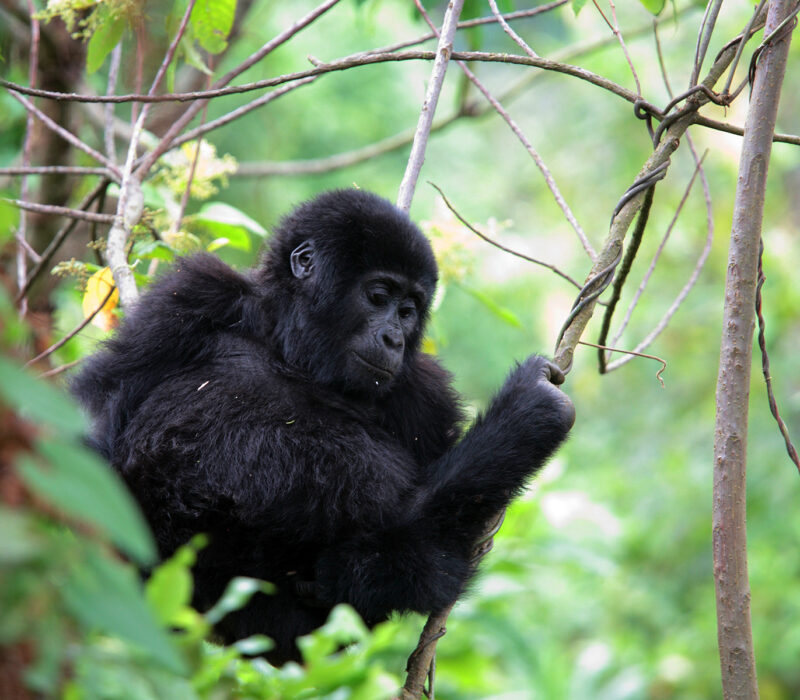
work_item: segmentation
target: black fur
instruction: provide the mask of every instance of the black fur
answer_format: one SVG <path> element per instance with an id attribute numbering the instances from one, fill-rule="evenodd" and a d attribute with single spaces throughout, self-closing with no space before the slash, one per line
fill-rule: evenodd
<path id="1" fill-rule="evenodd" d="M 226 618 L 217 630 L 226 641 L 264 632 L 275 640 L 274 664 L 298 657 L 294 639 L 321 625 L 334 603 L 350 602 L 371 625 L 398 609 L 428 613 L 456 600 L 473 572 L 471 551 L 487 520 L 506 505 L 565 438 L 575 416 L 569 399 L 552 383 L 564 378 L 546 359 L 533 356 L 515 368 L 482 417 L 458 441 L 461 415 L 448 373 L 418 349 L 438 271 L 428 242 L 406 216 L 385 200 L 363 191 L 330 191 L 300 207 L 283 221 L 259 270 L 243 276 L 210 255 L 183 259 L 142 297 L 104 348 L 88 360 L 72 387 L 94 418 L 92 442 L 123 475 L 144 510 L 165 557 L 199 531 L 211 536 L 196 565 L 195 602 L 202 610 L 213 605 L 232 576 L 251 576 L 275 582 L 278 593 L 257 596 L 245 609 Z"/>

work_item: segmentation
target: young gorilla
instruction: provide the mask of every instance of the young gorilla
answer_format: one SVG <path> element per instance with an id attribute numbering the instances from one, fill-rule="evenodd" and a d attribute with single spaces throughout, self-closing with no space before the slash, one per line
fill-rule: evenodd
<path id="1" fill-rule="evenodd" d="M 432 612 L 456 600 L 473 572 L 472 549 L 488 520 L 504 507 L 565 438 L 575 418 L 571 401 L 554 385 L 564 380 L 559 369 L 536 355 L 515 368 L 485 413 L 458 441 L 461 415 L 449 375 L 418 348 L 437 279 L 437 267 L 427 240 L 402 212 L 383 199 L 359 190 L 329 192 L 299 207 L 282 222 L 259 270 L 243 276 L 210 255 L 200 255 L 182 260 L 135 305 L 114 338 L 85 364 L 73 388 L 94 418 L 92 442 L 123 475 L 145 512 L 165 558 L 199 531 L 211 537 L 195 568 L 195 603 L 201 610 L 212 606 L 233 576 L 251 576 L 275 582 L 277 594 L 256 596 L 245 609 L 224 619 L 217 630 L 227 642 L 261 632 L 276 640 L 268 660 L 278 664 L 298 657 L 295 639 L 321 625 L 335 603 L 349 603 L 372 625 L 396 611 Z"/>

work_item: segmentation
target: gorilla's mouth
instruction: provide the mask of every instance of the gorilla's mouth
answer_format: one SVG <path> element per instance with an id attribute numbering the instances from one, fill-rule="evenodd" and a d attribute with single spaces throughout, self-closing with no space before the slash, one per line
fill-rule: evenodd
<path id="1" fill-rule="evenodd" d="M 390 379 L 394 377 L 395 372 L 385 367 L 379 366 L 368 360 L 359 353 L 353 350 L 353 355 L 365 366 L 371 370 L 385 377 Z"/>

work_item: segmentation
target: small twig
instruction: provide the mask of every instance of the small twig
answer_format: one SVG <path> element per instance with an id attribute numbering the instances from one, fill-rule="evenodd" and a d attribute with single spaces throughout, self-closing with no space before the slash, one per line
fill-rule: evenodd
<path id="1" fill-rule="evenodd" d="M 41 255 L 39 260 L 29 275 L 24 285 L 15 298 L 15 303 L 19 303 L 29 290 L 31 286 L 48 264 L 59 247 L 80 221 L 76 218 L 71 218 L 55 235 L 50 243 Z M 104 192 L 110 183 L 110 179 L 104 178 L 77 206 L 77 210 L 84 211 Z"/>
<path id="2" fill-rule="evenodd" d="M 608 0 L 612 16 L 613 22 L 608 20 L 596 0 L 592 0 L 594 5 L 618 41 L 630 69 L 636 85 L 636 90 L 638 95 L 642 94 L 639 78 L 626 44 L 620 30 L 616 14 L 616 8 L 613 0 Z"/>
<path id="3" fill-rule="evenodd" d="M 626 350 L 621 349 L 580 340 L 578 344 L 589 346 L 604 351 L 622 353 L 627 355 L 651 359 L 660 362 L 662 366 L 655 375 L 664 389 L 665 385 L 661 375 L 667 367 L 667 362 L 661 358 L 656 356 L 639 352 Z"/>
<path id="4" fill-rule="evenodd" d="M 762 359 L 762 372 L 764 376 L 770 410 L 778 425 L 781 434 L 784 440 L 787 453 L 800 472 L 800 460 L 796 449 L 791 440 L 786 426 L 779 412 L 773 389 L 769 358 L 766 345 L 765 332 L 766 325 L 762 311 L 762 288 L 766 280 L 763 270 L 763 253 L 764 247 L 762 238 L 760 242 L 758 261 L 758 278 L 756 290 L 756 311 L 758 322 L 758 342 Z"/>
<path id="5" fill-rule="evenodd" d="M 108 168 L 116 177 L 120 177 L 119 169 L 101 153 L 81 140 L 69 131 L 55 122 L 40 110 L 21 94 L 15 91 L 10 92 L 12 97 L 22 104 L 29 113 L 33 113 L 43 124 L 66 141 Z"/>
<path id="6" fill-rule="evenodd" d="M 27 242 L 27 218 L 25 210 L 21 210 L 17 235 L 18 245 L 16 259 L 16 268 L 18 292 L 23 289 L 27 275 L 27 251 L 30 247 Z M 29 71 L 28 78 L 29 84 L 35 87 L 37 83 L 40 34 L 40 28 L 38 20 L 35 16 L 35 10 L 32 0 L 28 0 L 28 9 L 30 16 L 31 37 L 29 55 Z M 33 115 L 29 110 L 26 115 L 26 124 L 22 152 L 22 167 L 27 168 L 30 164 L 33 136 L 34 122 Z M 20 187 L 20 199 L 24 201 L 28 200 L 28 178 L 23 175 Z M 22 318 L 28 313 L 28 301 L 26 297 L 20 299 L 19 314 Z"/>
<path id="7" fill-rule="evenodd" d="M 18 167 L 10 167 L 0 168 L 0 176 L 52 175 L 73 175 L 78 176 L 97 175 L 110 177 L 112 175 L 107 168 L 100 168 L 73 166 L 20 166 Z"/>
<path id="8" fill-rule="evenodd" d="M 212 89 L 207 93 L 224 93 L 226 87 L 232 80 L 280 46 L 317 19 L 341 0 L 327 0 L 265 44 L 257 51 L 236 67 L 215 82 Z M 164 135 L 159 143 L 137 167 L 136 173 L 141 180 L 162 154 L 170 148 L 173 141 L 193 119 L 203 106 L 198 102 L 194 102 L 177 118 Z M 260 87 L 273 87 L 290 81 L 280 80 L 272 84 L 265 84 Z M 300 79 L 311 76 L 305 74 L 296 79 Z"/>
<path id="9" fill-rule="evenodd" d="M 26 368 L 43 360 L 62 347 L 85 328 L 105 306 L 110 299 L 117 287 L 112 285 L 109 291 L 98 307 L 69 333 L 35 357 L 24 364 Z"/>
<path id="10" fill-rule="evenodd" d="M 458 220 L 472 232 L 486 242 L 501 250 L 514 256 L 540 266 L 546 267 L 579 289 L 582 287 L 577 281 L 551 264 L 537 259 L 506 247 L 487 236 L 482 232 L 471 224 L 457 211 L 443 192 L 435 183 L 428 182 L 437 191 L 450 211 L 456 216 Z"/>
<path id="11" fill-rule="evenodd" d="M 444 79 L 453 50 L 453 43 L 464 0 L 450 0 L 443 21 L 434 62 L 425 97 L 421 109 L 406 169 L 398 191 L 397 207 L 403 211 L 409 212 L 416 185 L 425 157 L 426 148 Z M 414 0 L 418 7 L 420 1 Z"/>
<path id="12" fill-rule="evenodd" d="M 539 55 L 512 29 L 500 12 L 495 0 L 489 0 L 490 7 L 494 16 L 503 29 L 506 34 L 525 51 L 527 55 L 533 58 L 537 58 Z"/>
<path id="13" fill-rule="evenodd" d="M 5 201 L 24 210 L 44 214 L 59 216 L 65 216 L 74 219 L 102 223 L 114 223 L 114 216 L 107 214 L 99 214 L 72 208 L 54 205 L 49 205 L 32 202 L 27 202 L 15 199 L 10 199 L 4 198 Z"/>
<path id="14" fill-rule="evenodd" d="M 568 222 L 573 227 L 590 259 L 595 260 L 596 253 L 583 230 L 560 191 L 551 173 L 541 157 L 528 140 L 520 128 L 505 109 L 463 61 L 457 60 L 457 64 L 463 72 L 495 110 L 505 121 L 529 153 L 542 174 L 549 189 Z M 429 26 L 433 26 L 420 0 L 415 0 L 415 4 Z"/>
<path id="15" fill-rule="evenodd" d="M 689 85 L 690 88 L 697 84 L 710 41 L 722 3 L 722 0 L 709 0 L 705 13 L 702 20 L 697 40 L 693 68 Z"/>
<path id="16" fill-rule="evenodd" d="M 702 162 L 706 154 L 698 161 L 688 184 L 664 235 L 638 288 L 627 310 L 619 329 L 612 338 L 611 345 L 616 345 L 624 332 L 641 297 L 651 278 L 659 259 L 685 205 L 697 175 L 701 172 Z"/>
<path id="17" fill-rule="evenodd" d="M 116 151 L 114 131 L 114 106 L 111 102 L 104 106 L 104 141 L 106 154 L 110 161 L 116 163 Z M 121 60 L 122 46 L 121 41 L 112 49 L 106 94 L 115 94 L 118 73 Z"/>
<path id="18" fill-rule="evenodd" d="M 249 113 L 298 88 L 311 83 L 316 80 L 316 76 L 304 80 L 300 80 L 272 91 L 256 99 L 249 103 L 231 111 L 212 121 L 202 124 L 173 140 L 169 146 L 169 151 L 187 142 L 198 138 Z"/>
<path id="19" fill-rule="evenodd" d="M 49 378 L 55 376 L 64 372 L 76 366 L 82 362 L 84 358 L 80 358 L 65 364 L 46 371 L 39 374 L 37 378 Z"/>

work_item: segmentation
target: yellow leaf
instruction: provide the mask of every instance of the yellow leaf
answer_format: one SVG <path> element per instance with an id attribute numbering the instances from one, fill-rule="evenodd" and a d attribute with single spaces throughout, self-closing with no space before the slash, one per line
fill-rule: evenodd
<path id="1" fill-rule="evenodd" d="M 92 324 L 105 331 L 113 329 L 117 323 L 117 318 L 113 312 L 119 302 L 119 293 L 116 289 L 108 296 L 114 286 L 113 277 L 109 267 L 105 267 L 91 276 L 87 283 L 82 302 L 83 318 L 87 318 L 103 304 L 102 309 L 92 318 Z M 107 296 L 108 300 L 103 303 Z"/>

